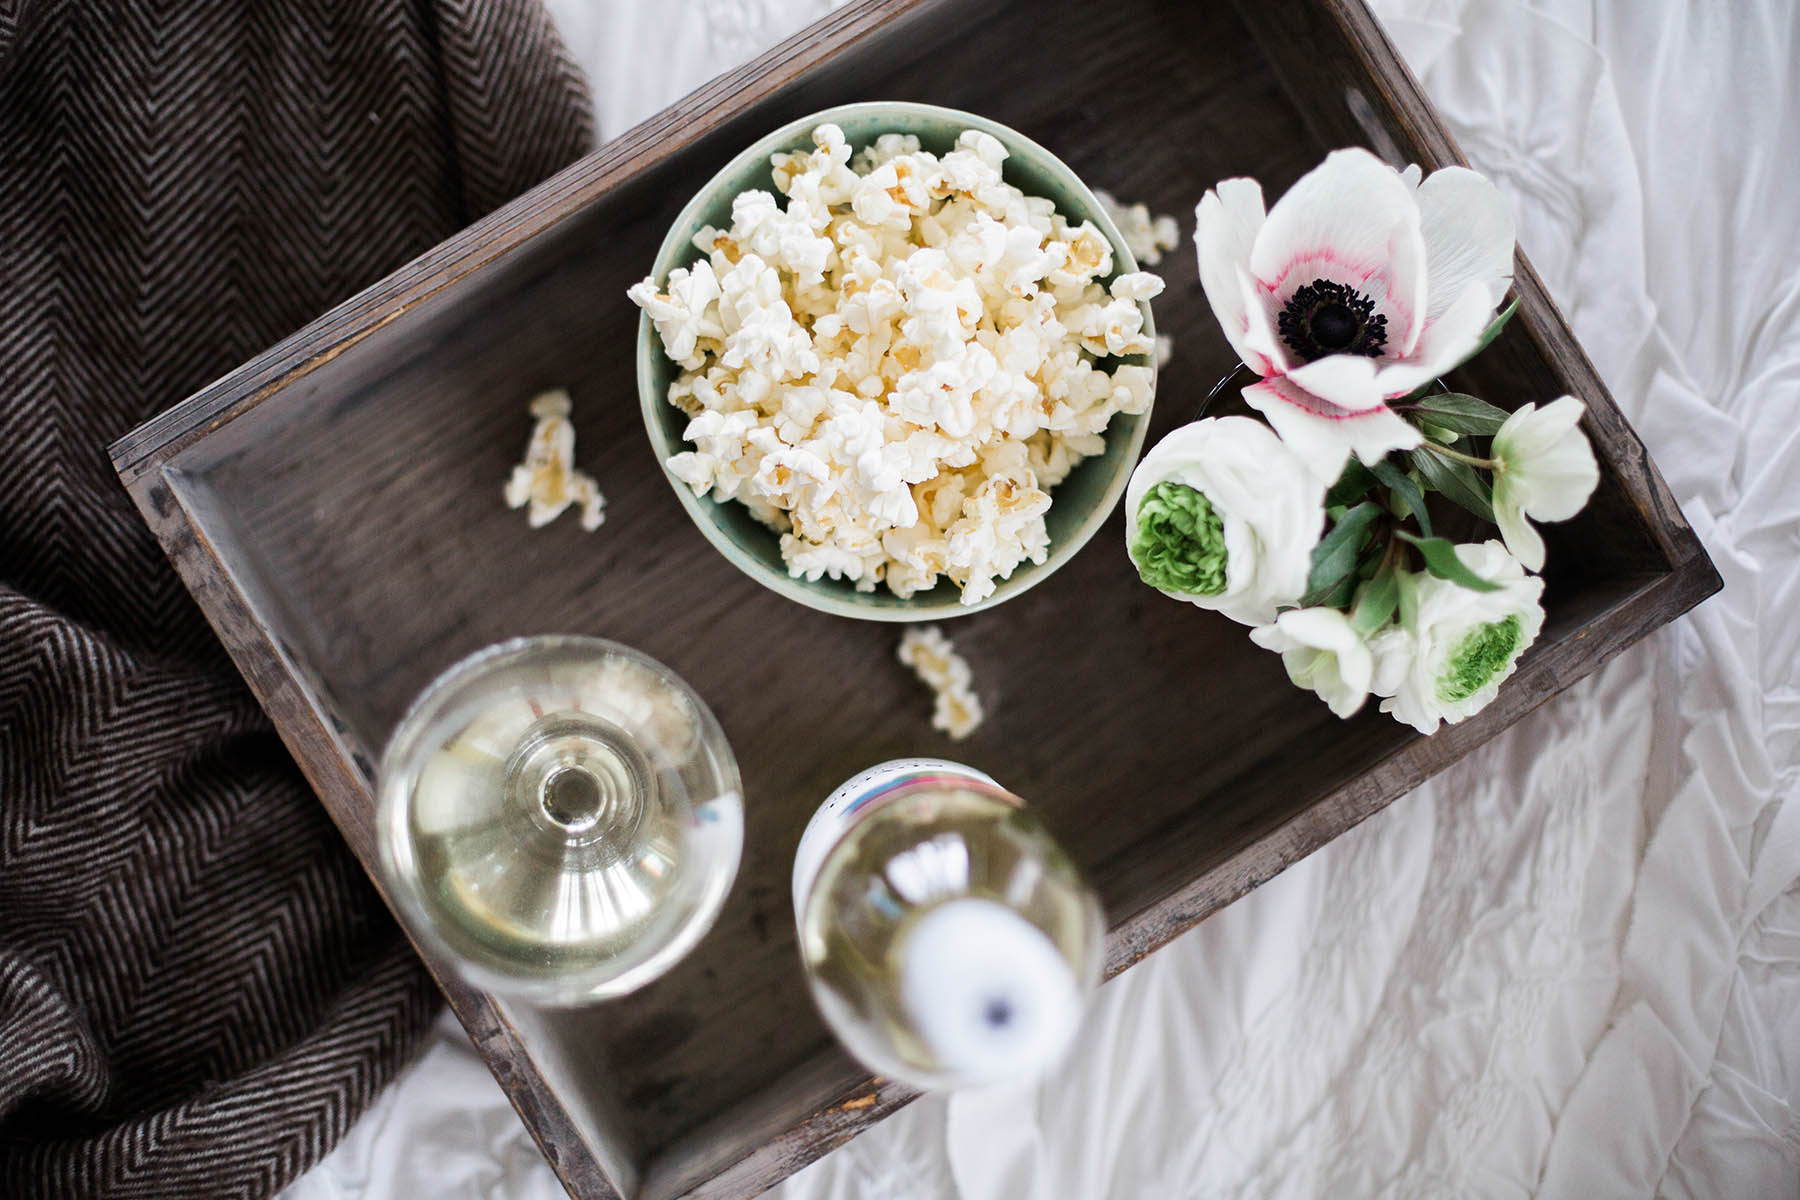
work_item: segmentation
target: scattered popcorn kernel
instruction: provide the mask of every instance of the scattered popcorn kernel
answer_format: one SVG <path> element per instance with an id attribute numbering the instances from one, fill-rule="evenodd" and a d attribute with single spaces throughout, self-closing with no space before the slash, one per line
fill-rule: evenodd
<path id="1" fill-rule="evenodd" d="M 1096 189 L 1094 195 L 1120 232 L 1127 246 L 1140 264 L 1155 266 L 1159 263 L 1164 253 L 1176 249 L 1180 239 L 1179 225 L 1172 216 L 1162 215 L 1153 216 L 1144 203 L 1125 205 L 1107 192 Z"/>
<path id="2" fill-rule="evenodd" d="M 581 528 L 592 532 L 604 522 L 604 497 L 591 476 L 573 469 L 574 429 L 568 418 L 572 407 L 567 392 L 560 389 L 543 393 L 531 401 L 530 412 L 536 420 L 524 461 L 513 469 L 503 492 L 507 506 L 514 509 L 528 506 L 528 523 L 533 529 L 547 524 L 572 505 L 579 505 Z"/>
<path id="3" fill-rule="evenodd" d="M 667 354 L 683 368 L 667 399 L 687 416 L 687 449 L 669 458 L 668 471 L 698 494 L 743 504 L 781 535 L 781 554 L 793 577 L 843 579 L 866 592 L 881 584 L 904 598 L 951 581 L 967 605 L 981 602 L 1022 563 L 1046 560 L 1049 494 L 1082 460 L 1104 451 L 1104 430 L 1115 415 L 1147 412 L 1153 398 L 1154 368 L 1115 360 L 1159 353 L 1143 326 L 1143 304 L 1163 290 L 1157 276 L 1137 271 L 1113 278 L 1114 249 L 1091 221 L 1072 226 L 1045 198 L 1027 196 L 1004 181 L 1005 145 L 971 129 L 942 157 L 923 150 L 916 136 L 887 134 L 854 154 L 836 125 L 815 129 L 812 150 L 771 156 L 776 194 L 753 189 L 734 197 L 729 229 L 700 229 L 693 245 L 707 257 L 671 273 L 666 288 L 647 278 L 627 293 L 649 316 Z M 1155 241 L 1166 231 L 1143 215 Z"/>
<path id="4" fill-rule="evenodd" d="M 907 628 L 899 643 L 896 656 L 935 692 L 932 726 L 958 741 L 966 738 L 980 725 L 984 717 L 981 703 L 972 688 L 972 673 L 968 665 L 938 627 Z"/>

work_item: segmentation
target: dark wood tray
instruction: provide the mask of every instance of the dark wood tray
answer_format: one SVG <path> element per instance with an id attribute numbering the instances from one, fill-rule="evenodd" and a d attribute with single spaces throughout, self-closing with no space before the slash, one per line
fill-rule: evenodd
<path id="1" fill-rule="evenodd" d="M 1165 599 L 1135 581 L 1115 522 L 1058 575 L 1016 601 L 951 626 L 993 714 L 975 739 L 953 748 L 927 727 L 928 697 L 894 660 L 895 628 L 819 615 L 763 591 L 728 565 L 692 528 L 648 449 L 634 396 L 632 349 L 638 315 L 625 299 L 681 204 L 727 157 L 776 124 L 841 101 L 895 98 L 937 102 L 991 115 L 1051 147 L 1091 183 L 1191 221 L 1192 204 L 1218 178 L 1250 173 L 1276 195 L 1333 146 L 1358 143 L 1429 169 L 1461 159 L 1450 136 L 1358 0 L 1307 2 L 877 0 L 840 11 L 617 140 L 114 445 L 117 469 L 358 856 L 372 863 L 370 767 L 408 698 L 458 656 L 509 635 L 557 630 L 612 636 L 668 662 L 711 702 L 740 757 L 747 788 L 747 846 L 739 881 L 715 930 L 674 973 L 635 996 L 582 1011 L 551 1013 L 500 1004 L 433 970 L 560 1177 L 579 1196 L 747 1195 L 767 1187 L 911 1099 L 903 1088 L 868 1076 L 834 1046 L 806 996 L 793 943 L 786 876 L 801 826 L 828 789 L 859 768 L 897 754 L 947 753 L 981 767 L 1030 800 L 1096 881 L 1112 920 L 1107 969 L 1120 970 L 1373 812 L 1719 586 L 1717 574 L 1533 271 L 1519 262 L 1520 315 L 1461 382 L 1505 406 L 1571 392 L 1584 398 L 1604 480 L 1583 517 L 1550 529 L 1549 622 L 1521 669 L 1486 713 L 1426 740 L 1372 710 L 1342 724 L 1229 622 Z M 535 534 L 500 502 L 501 484 L 527 439 L 527 399 L 552 385 L 573 391 L 580 458 L 609 495 L 608 524 L 592 536 L 565 520 Z M 1162 377 L 1152 440 L 1185 419 L 1231 363 L 1184 247 L 1162 266 L 1170 288 L 1155 308 L 1177 351 Z"/>

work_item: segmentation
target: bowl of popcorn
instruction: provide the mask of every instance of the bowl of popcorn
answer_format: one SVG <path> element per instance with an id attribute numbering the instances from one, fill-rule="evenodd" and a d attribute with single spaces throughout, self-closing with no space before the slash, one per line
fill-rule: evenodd
<path id="1" fill-rule="evenodd" d="M 1034 586 L 1077 552 L 1117 506 L 1143 444 L 1156 383 L 1151 300 L 1163 283 L 1141 270 L 1102 204 L 1069 168 L 1032 140 L 983 117 L 936 106 L 896 102 L 849 104 L 794 121 L 763 138 L 730 161 L 684 208 L 631 299 L 643 310 L 636 356 L 640 398 L 651 444 L 698 529 L 738 568 L 785 597 L 832 614 L 891 621 L 940 619 L 989 607 Z"/>

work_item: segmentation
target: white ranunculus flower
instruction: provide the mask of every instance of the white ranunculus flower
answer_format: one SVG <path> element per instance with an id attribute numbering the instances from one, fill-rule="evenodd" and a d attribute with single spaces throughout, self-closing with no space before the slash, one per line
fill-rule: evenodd
<path id="1" fill-rule="evenodd" d="M 1505 202 L 1488 179 L 1464 167 L 1443 168 L 1422 180 L 1416 168 L 1398 172 L 1363 149 L 1334 151 L 1265 212 L 1261 186 L 1252 179 L 1228 179 L 1206 194 L 1196 209 L 1196 241 L 1202 285 L 1225 334 L 1245 364 L 1264 378 L 1244 396 L 1321 476 L 1334 481 L 1351 451 L 1368 463 L 1390 450 L 1418 446 L 1421 435 L 1385 403 L 1409 394 L 1471 355 L 1511 282 L 1515 226 Z"/>
<path id="2" fill-rule="evenodd" d="M 1369 696 L 1375 662 L 1366 640 L 1356 632 L 1346 614 L 1334 608 L 1315 607 L 1282 612 L 1273 623 L 1251 630 L 1250 639 L 1258 645 L 1281 654 L 1291 682 L 1318 694 L 1338 717 L 1347 718 L 1355 713 Z"/>
<path id="3" fill-rule="evenodd" d="M 1423 573 L 1403 577 L 1400 623 L 1376 635 L 1369 644 L 1376 662 L 1372 691 L 1385 697 L 1380 710 L 1428 735 L 1442 722 L 1457 723 L 1487 706 L 1514 671 L 1519 657 L 1539 634 L 1545 617 L 1540 604 L 1543 580 L 1529 575 L 1498 540 L 1457 546 L 1458 557 L 1474 574 L 1500 586 L 1498 591 L 1481 592 Z"/>
<path id="4" fill-rule="evenodd" d="M 1262 423 L 1246 416 L 1197 420 L 1170 433 L 1145 455 L 1133 474 L 1126 494 L 1128 550 L 1143 579 L 1171 596 L 1223 614 L 1245 625 L 1268 624 L 1281 606 L 1294 605 L 1306 588 L 1312 553 L 1323 527 L 1325 485 Z"/>
<path id="5" fill-rule="evenodd" d="M 1495 461 L 1493 500 L 1496 522 L 1508 550 L 1530 571 L 1542 570 L 1546 548 L 1540 535 L 1527 520 L 1558 521 L 1570 519 L 1582 509 L 1598 484 L 1599 472 L 1591 446 L 1577 425 L 1585 409 L 1581 400 L 1566 395 L 1539 410 L 1529 402 L 1513 413 L 1495 434 L 1489 456 Z"/>

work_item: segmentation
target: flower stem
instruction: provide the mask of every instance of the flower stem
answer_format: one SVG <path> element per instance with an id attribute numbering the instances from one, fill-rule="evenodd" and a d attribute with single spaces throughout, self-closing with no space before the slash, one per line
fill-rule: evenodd
<path id="1" fill-rule="evenodd" d="M 1396 523 L 1388 532 L 1388 538 L 1377 573 L 1381 570 L 1389 568 L 1399 569 L 1404 566 L 1406 558 L 1406 545 L 1397 537 L 1393 536 L 1393 529 L 1398 527 Z"/>
<path id="2" fill-rule="evenodd" d="M 1493 471 L 1499 469 L 1498 460 L 1468 455 L 1454 450 L 1427 437 L 1423 443 L 1424 447 L 1441 456 L 1477 468 Z"/>

